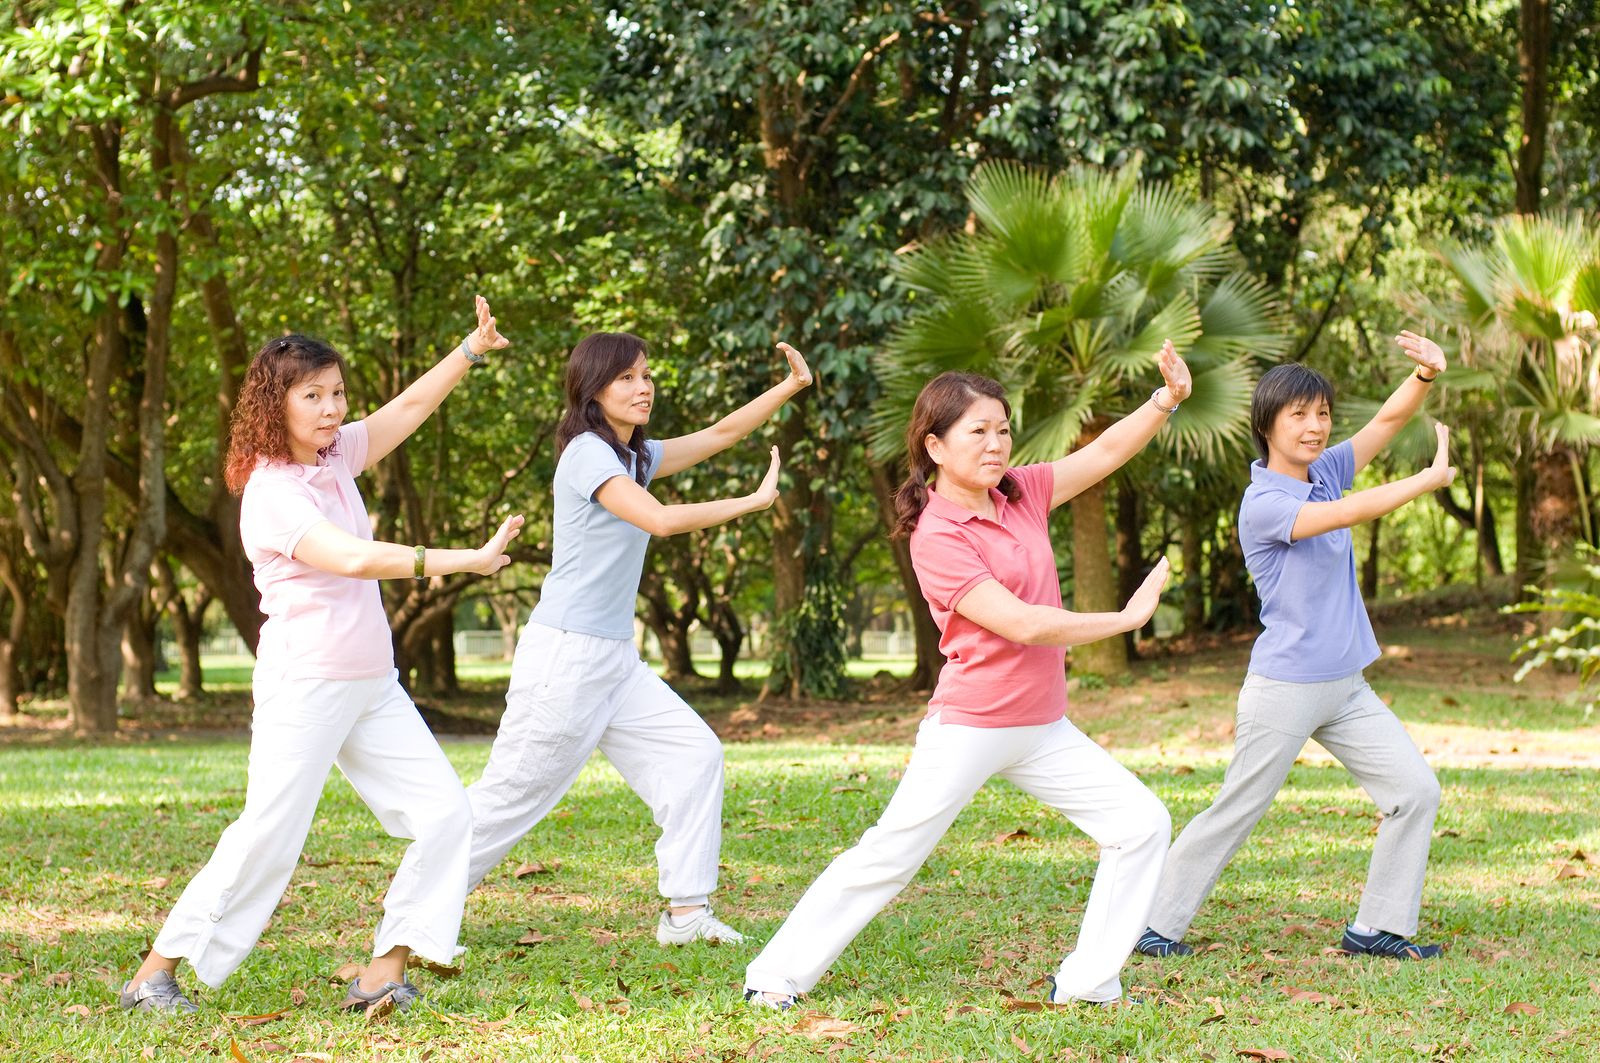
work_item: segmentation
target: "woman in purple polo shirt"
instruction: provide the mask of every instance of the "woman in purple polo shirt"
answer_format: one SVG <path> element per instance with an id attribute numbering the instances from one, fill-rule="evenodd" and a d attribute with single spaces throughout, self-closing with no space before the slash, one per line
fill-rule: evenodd
<path id="1" fill-rule="evenodd" d="M 1146 919 L 1170 835 L 1170 819 L 1161 801 L 1066 719 L 1065 648 L 1136 630 L 1152 616 L 1169 569 L 1163 558 L 1119 613 L 1078 613 L 1064 610 L 1047 521 L 1050 511 L 1106 478 L 1144 447 L 1191 391 L 1189 370 L 1167 342 L 1158 358 L 1165 384 L 1146 402 L 1080 450 L 1053 462 L 1011 468 L 1010 408 L 1000 384 L 984 376 L 947 371 L 921 389 L 908 428 L 909 476 L 897 493 L 897 535 L 909 536 L 913 564 L 947 656 L 904 776 L 883 815 L 854 848 L 838 856 L 807 891 L 776 935 L 747 969 L 746 998 L 754 1005 L 786 1010 L 811 989 L 861 929 L 908 883 L 961 810 L 989 778 L 998 775 L 1059 810 L 1100 844 L 1100 860 L 1075 947 L 1054 973 L 1052 1001 L 1112 1002 L 1123 995 L 1119 973 Z"/>
<path id="2" fill-rule="evenodd" d="M 1379 806 L 1382 816 L 1357 917 L 1342 935 L 1345 951 L 1414 960 L 1437 956 L 1441 946 L 1413 944 L 1432 829 L 1440 795 L 1438 782 L 1400 722 L 1369 686 L 1361 671 L 1380 655 L 1357 581 L 1351 529 L 1451 483 L 1447 428 L 1437 425 L 1437 456 L 1430 467 L 1410 477 L 1347 495 L 1356 474 L 1374 458 L 1422 406 L 1434 378 L 1446 368 L 1443 353 L 1431 340 L 1403 331 L 1396 341 L 1417 365 L 1370 422 L 1348 440 L 1328 448 L 1334 390 L 1322 375 L 1298 363 L 1274 367 L 1258 383 L 1252 405 L 1252 433 L 1262 460 L 1253 463 L 1238 522 L 1247 565 L 1262 601 L 1262 625 L 1238 701 L 1235 752 L 1215 802 L 1187 825 L 1171 849 L 1150 924 L 1137 949 L 1154 957 L 1189 954 L 1182 939 L 1221 872 L 1271 804 L 1307 739 L 1314 739 L 1341 761 Z"/>

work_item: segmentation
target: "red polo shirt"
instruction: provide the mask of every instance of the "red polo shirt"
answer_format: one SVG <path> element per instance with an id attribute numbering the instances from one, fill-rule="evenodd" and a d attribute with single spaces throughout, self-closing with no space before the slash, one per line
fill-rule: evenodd
<path id="1" fill-rule="evenodd" d="M 1047 525 L 1054 474 L 1048 462 L 1008 469 L 1021 491 L 1016 503 L 1009 502 L 998 490 L 990 490 L 997 512 L 993 522 L 930 491 L 927 504 L 910 539 L 910 552 L 919 584 L 941 634 L 940 648 L 947 659 L 928 707 L 945 721 L 983 728 L 1048 724 L 1066 714 L 1065 646 L 1026 646 L 1003 638 L 954 611 L 964 595 L 987 579 L 995 579 L 1023 602 L 1060 608 L 1063 601 Z"/>

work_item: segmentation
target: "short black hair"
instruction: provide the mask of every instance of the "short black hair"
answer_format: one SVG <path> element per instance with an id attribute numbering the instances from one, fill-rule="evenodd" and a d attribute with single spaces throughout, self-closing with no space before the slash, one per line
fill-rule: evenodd
<path id="1" fill-rule="evenodd" d="M 1291 405 L 1321 399 L 1327 402 L 1331 414 L 1334 403 L 1334 388 L 1327 378 L 1317 371 L 1299 363 L 1286 363 L 1272 368 L 1259 379 L 1254 392 L 1251 410 L 1251 428 L 1254 444 L 1263 463 L 1268 459 L 1267 435 L 1280 411 Z"/>

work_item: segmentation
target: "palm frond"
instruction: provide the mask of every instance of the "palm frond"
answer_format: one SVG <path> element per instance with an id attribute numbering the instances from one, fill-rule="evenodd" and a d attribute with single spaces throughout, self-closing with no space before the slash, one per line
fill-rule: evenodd
<path id="1" fill-rule="evenodd" d="M 1243 359 L 1222 363 L 1194 375 L 1192 392 L 1158 438 L 1166 450 L 1181 457 L 1195 456 L 1205 461 L 1215 461 L 1225 453 L 1249 444 L 1249 412 L 1255 377 L 1249 363 Z"/>
<path id="2" fill-rule="evenodd" d="M 1226 277 L 1207 293 L 1200 307 L 1200 335 L 1193 345 L 1192 354 L 1201 362 L 1251 356 L 1269 360 L 1283 357 L 1290 345 L 1283 313 L 1270 288 L 1261 280 L 1242 273 L 1235 273 Z"/>

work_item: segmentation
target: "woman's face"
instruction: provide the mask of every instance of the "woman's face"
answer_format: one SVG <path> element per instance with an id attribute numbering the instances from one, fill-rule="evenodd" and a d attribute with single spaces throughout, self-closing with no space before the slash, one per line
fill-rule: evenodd
<path id="1" fill-rule="evenodd" d="M 998 399 L 983 397 L 974 401 L 941 437 L 930 434 L 926 439 L 929 455 L 939 468 L 938 476 L 942 479 L 967 488 L 989 489 L 998 486 L 1008 467 L 1013 441 L 1005 409 Z"/>
<path id="2" fill-rule="evenodd" d="M 301 380 L 289 388 L 285 400 L 285 427 L 292 459 L 297 462 L 310 465 L 318 464 L 318 452 L 333 443 L 348 408 L 344 382 L 339 367 L 333 364 Z"/>
<path id="3" fill-rule="evenodd" d="M 624 442 L 631 436 L 634 427 L 645 425 L 649 422 L 655 388 L 645 356 L 641 354 L 633 363 L 615 378 L 596 398 L 606 419 Z"/>
<path id="4" fill-rule="evenodd" d="M 1327 401 L 1319 396 L 1285 405 L 1277 414 L 1267 435 L 1268 466 L 1286 465 L 1305 468 L 1321 456 L 1331 435 L 1331 410 Z"/>

